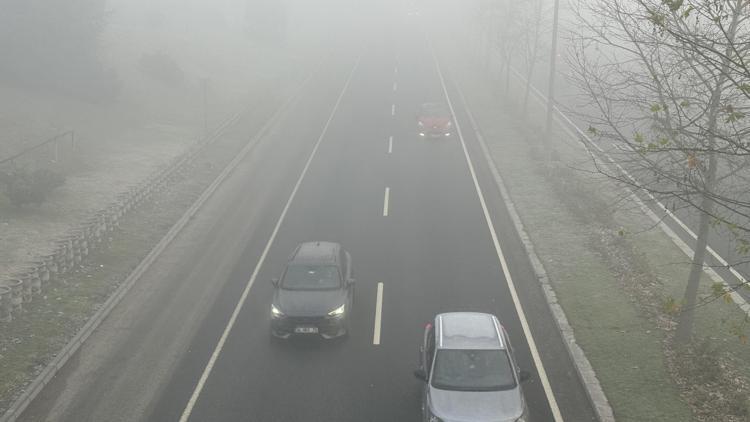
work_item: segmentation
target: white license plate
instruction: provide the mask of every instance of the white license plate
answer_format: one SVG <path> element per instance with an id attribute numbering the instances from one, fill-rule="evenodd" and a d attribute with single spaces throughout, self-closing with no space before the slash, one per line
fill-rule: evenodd
<path id="1" fill-rule="evenodd" d="M 316 327 L 296 327 L 295 329 L 295 333 L 304 334 L 313 334 L 318 333 L 318 328 Z"/>

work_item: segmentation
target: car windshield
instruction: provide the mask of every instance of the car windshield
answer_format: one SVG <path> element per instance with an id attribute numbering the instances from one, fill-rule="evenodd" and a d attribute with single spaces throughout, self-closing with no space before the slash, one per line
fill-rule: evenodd
<path id="1" fill-rule="evenodd" d="M 423 116 L 432 117 L 447 117 L 449 114 L 444 105 L 438 104 L 429 103 L 423 105 L 421 112 Z"/>
<path id="2" fill-rule="evenodd" d="M 280 286 L 285 289 L 296 290 L 308 290 L 331 289 L 339 288 L 341 284 L 339 272 L 336 266 L 330 265 L 289 265 L 287 269 Z"/>
<path id="3" fill-rule="evenodd" d="M 508 355 L 505 350 L 462 350 L 444 349 L 437 352 L 432 378 L 432 386 L 439 389 L 465 391 L 493 391 L 509 389 L 515 387 L 516 383 Z"/>

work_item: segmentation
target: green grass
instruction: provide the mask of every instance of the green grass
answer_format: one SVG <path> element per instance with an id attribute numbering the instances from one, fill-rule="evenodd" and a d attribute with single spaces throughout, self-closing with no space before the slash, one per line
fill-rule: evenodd
<path id="1" fill-rule="evenodd" d="M 560 134 L 554 145 L 561 163 L 557 168 L 547 169 L 543 167 L 545 146 L 539 139 L 541 128 L 520 116 L 510 103 L 492 97 L 482 85 L 482 78 L 467 67 L 453 71 L 464 92 L 538 254 L 544 264 L 578 341 L 595 370 L 618 421 L 748 421 L 748 375 L 750 371 L 750 346 L 741 342 L 730 326 L 742 321 L 744 315 L 735 304 L 718 300 L 696 310 L 694 333 L 698 352 L 704 344 L 708 351 L 702 355 L 675 355 L 667 340 L 672 320 L 663 310 L 662 303 L 667 298 L 682 299 L 690 266 L 688 257 L 630 200 L 621 202 L 623 191 L 606 178 L 575 170 L 583 168 L 596 172 L 583 149 L 573 140 L 564 141 Z M 700 295 L 708 297 L 712 281 L 704 273 Z M 529 112 L 543 115 L 544 110 L 531 107 Z M 676 378 L 669 368 L 674 368 L 682 375 Z M 677 383 L 685 380 L 687 390 Z M 616 235 L 622 228 L 624 235 Z"/>
<path id="2" fill-rule="evenodd" d="M 528 163 L 528 155 L 509 147 L 505 143 L 503 157 L 498 160 L 514 201 L 538 253 L 550 275 L 560 302 L 575 332 L 576 338 L 594 367 L 618 421 L 688 421 L 691 417 L 689 408 L 681 398 L 665 367 L 663 348 L 664 335 L 648 319 L 641 317 L 641 311 L 623 291 L 617 279 L 590 240 L 598 235 L 590 225 L 583 223 L 578 215 L 572 215 L 558 198 L 553 188 Z"/>
<path id="3" fill-rule="evenodd" d="M 578 341 L 594 368 L 618 421 L 631 422 L 657 421 L 682 422 L 692 420 L 691 411 L 668 372 L 663 345 L 665 334 L 649 319 L 645 317 L 642 309 L 628 293 L 599 247 L 598 225 L 587 223 L 581 211 L 571 206 L 570 202 L 580 202 L 586 198 L 565 199 L 562 191 L 546 177 L 534 150 L 536 143 L 526 138 L 524 128 L 517 125 L 507 110 L 486 92 L 477 80 L 464 74 L 459 80 L 492 152 L 522 220 L 548 273 Z M 594 199 L 585 203 L 602 212 L 602 202 L 607 207 L 606 200 L 594 200 L 602 187 L 592 182 L 585 186 L 577 186 L 577 191 L 590 192 Z"/>

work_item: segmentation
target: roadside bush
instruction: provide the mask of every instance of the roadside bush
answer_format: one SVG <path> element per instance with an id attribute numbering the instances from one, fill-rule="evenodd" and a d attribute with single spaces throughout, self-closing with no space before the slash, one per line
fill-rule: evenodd
<path id="1" fill-rule="evenodd" d="M 29 171 L 25 169 L 19 169 L 9 173 L 2 174 L 2 179 L 5 189 L 4 193 L 12 204 L 17 207 L 22 207 L 29 204 L 41 205 L 55 189 L 63 185 L 66 177 L 62 174 L 48 169 L 38 169 L 33 171 Z"/>
<path id="2" fill-rule="evenodd" d="M 166 85 L 178 86 L 184 84 L 184 72 L 173 57 L 163 52 L 158 52 L 154 53 L 145 53 L 141 56 L 139 64 L 142 72 L 148 76 Z"/>

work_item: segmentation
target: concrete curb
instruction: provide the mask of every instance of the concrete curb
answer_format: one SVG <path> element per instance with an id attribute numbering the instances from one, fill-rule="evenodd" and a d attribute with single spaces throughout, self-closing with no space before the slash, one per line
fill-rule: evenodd
<path id="1" fill-rule="evenodd" d="M 311 78 L 312 74 L 302 82 L 293 95 L 286 100 L 274 113 L 262 128 L 248 142 L 237 155 L 202 193 L 199 197 L 171 228 L 159 242 L 129 275 L 125 280 L 78 332 L 30 384 L 25 389 L 21 395 L 0 418 L 0 422 L 14 422 L 65 364 L 71 356 L 75 354 L 80 347 L 122 299 L 143 274 L 177 236 L 222 183 L 268 131 L 279 120 L 281 115 L 298 99 L 301 92 Z M 236 118 L 231 119 L 234 124 L 239 120 L 239 113 Z M 232 125 L 226 125 L 224 130 Z"/>
<path id="2" fill-rule="evenodd" d="M 558 302 L 556 294 L 545 269 L 535 250 L 534 246 L 526 231 L 524 226 L 495 163 L 490 154 L 480 130 L 461 90 L 456 83 L 456 88 L 469 118 L 472 128 L 476 135 L 507 210 L 512 220 L 532 265 L 534 272 L 542 287 L 547 303 L 562 336 L 567 350 L 573 362 L 579 377 L 584 385 L 587 394 L 594 407 L 599 422 L 614 422 L 615 418 L 611 407 L 603 391 L 593 368 L 575 339 L 574 333 L 561 306 Z"/>

